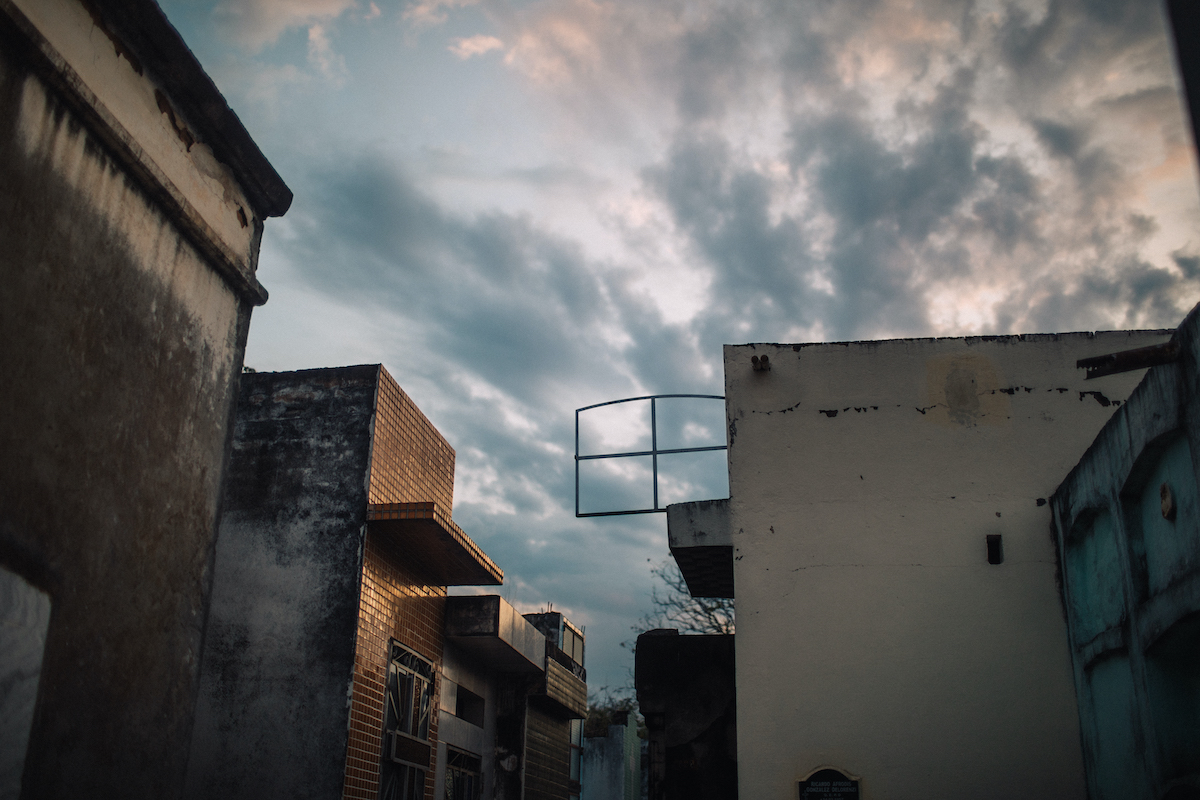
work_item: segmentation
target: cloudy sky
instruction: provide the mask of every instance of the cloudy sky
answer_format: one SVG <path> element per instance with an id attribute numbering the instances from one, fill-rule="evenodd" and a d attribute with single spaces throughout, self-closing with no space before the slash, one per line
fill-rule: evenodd
<path id="1" fill-rule="evenodd" d="M 268 221 L 259 274 L 272 299 L 254 315 L 246 363 L 262 371 L 381 361 L 458 450 L 455 518 L 507 572 L 506 598 L 528 611 L 550 603 L 587 627 L 591 685 L 625 684 L 631 661 L 619 644 L 649 605 L 651 566 L 667 556 L 663 515 L 575 519 L 573 511 L 573 409 L 606 400 L 656 393 L 722 393 L 721 344 L 1173 326 L 1200 297 L 1197 174 L 1159 4 L 1142 0 L 658 0 L 168 0 L 164 8 L 297 197 L 286 218 Z M 648 503 L 644 464 L 608 462 L 585 473 L 585 505 L 593 510 Z M 661 413 L 663 446 L 723 443 L 721 404 L 675 403 Z M 585 450 L 636 448 L 648 429 L 646 408 L 622 407 L 585 419 Z M 661 491 L 666 500 L 723 495 L 720 458 L 668 464 Z"/>

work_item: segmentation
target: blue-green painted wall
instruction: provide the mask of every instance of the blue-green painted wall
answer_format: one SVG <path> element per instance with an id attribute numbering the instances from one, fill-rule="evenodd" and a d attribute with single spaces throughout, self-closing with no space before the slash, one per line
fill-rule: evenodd
<path id="1" fill-rule="evenodd" d="M 1200 314 L 1194 309 L 1175 335 L 1181 354 L 1176 362 L 1152 368 L 1126 404 L 1116 413 L 1051 499 L 1070 649 L 1074 668 L 1089 794 L 1093 800 L 1200 799 L 1200 491 L 1196 458 L 1200 451 Z"/>

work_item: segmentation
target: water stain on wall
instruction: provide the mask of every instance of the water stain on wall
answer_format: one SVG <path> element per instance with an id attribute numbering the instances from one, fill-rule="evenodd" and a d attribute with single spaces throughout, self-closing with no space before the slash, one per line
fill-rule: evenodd
<path id="1" fill-rule="evenodd" d="M 923 404 L 927 409 L 926 419 L 939 424 L 964 426 L 999 425 L 1007 422 L 1011 412 L 1011 402 L 1007 394 L 999 390 L 1003 385 L 998 368 L 992 359 L 978 353 L 960 353 L 929 359 L 926 363 L 926 398 Z"/>

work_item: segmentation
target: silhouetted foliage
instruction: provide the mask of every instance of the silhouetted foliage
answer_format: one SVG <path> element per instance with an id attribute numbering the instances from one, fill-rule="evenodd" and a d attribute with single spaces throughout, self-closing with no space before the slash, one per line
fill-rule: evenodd
<path id="1" fill-rule="evenodd" d="M 734 600 L 724 598 L 694 598 L 690 593 L 683 576 L 673 558 L 669 558 L 651 570 L 653 575 L 661 581 L 662 586 L 653 588 L 651 600 L 655 610 L 641 619 L 641 629 L 675 628 L 682 634 L 733 634 L 735 629 Z"/>
<path id="2" fill-rule="evenodd" d="M 638 735 L 642 738 L 646 738 L 646 734 L 644 720 L 638 712 L 637 700 L 629 692 L 628 687 L 614 692 L 607 687 L 600 687 L 589 697 L 588 714 L 584 726 L 584 737 L 607 737 L 609 726 L 616 724 L 623 724 L 623 720 L 628 719 L 628 715 L 634 715 L 638 728 Z"/>

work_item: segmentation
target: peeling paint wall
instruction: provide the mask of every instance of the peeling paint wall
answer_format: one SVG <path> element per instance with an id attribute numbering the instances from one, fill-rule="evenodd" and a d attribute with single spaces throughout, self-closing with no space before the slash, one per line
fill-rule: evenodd
<path id="1" fill-rule="evenodd" d="M 235 173 L 197 145 L 189 151 L 172 131 L 155 95 L 177 110 L 176 120 L 205 114 L 165 90 L 137 53 L 75 0 L 0 0 L 0 340 L 5 343 L 0 425 L 0 562 L 51 596 L 53 605 L 23 776 L 23 797 L 106 796 L 169 798 L 180 796 L 187 761 L 223 471 L 251 307 L 266 297 L 253 275 L 262 226 Z M 172 58 L 192 58 L 177 38 L 153 42 Z M 235 218 L 239 206 L 249 215 L 245 227 Z"/>
<path id="2" fill-rule="evenodd" d="M 366 525 L 367 491 L 379 366 L 244 375 L 219 540 L 186 794 L 187 798 L 341 797 L 343 787 Z M 378 750 L 373 765 L 378 775 Z"/>
<path id="3" fill-rule="evenodd" d="M 1092 800 L 1113 800 L 1130 797 L 1194 797 L 1200 794 L 1200 487 L 1196 480 L 1200 443 L 1200 313 L 1193 311 L 1175 334 L 1182 356 L 1174 363 L 1154 367 L 1107 425 L 1051 498 L 1061 570 L 1089 793 Z"/>
<path id="4" fill-rule="evenodd" d="M 194 133 L 183 103 L 166 95 L 156 77 L 149 74 L 136 54 L 104 22 L 99 8 L 73 0 L 11 0 L 11 7 L 37 29 L 60 68 L 64 81 L 78 88 L 95 114 L 107 122 L 107 138 L 115 139 L 137 154 L 138 166 L 152 180 L 149 191 L 177 205 L 185 224 L 201 229 L 210 246 L 222 252 L 252 280 L 262 223 L 230 167 L 216 159 L 211 148 Z M 27 93 L 22 99 L 18 141 L 25 150 L 37 151 L 48 136 L 37 93 Z"/>
<path id="5" fill-rule="evenodd" d="M 1141 377 L 1143 370 L 1085 382 L 1075 360 L 1167 341 L 1168 331 L 794 345 L 726 346 L 725 364 L 737 634 L 739 795 L 749 798 L 794 798 L 797 781 L 822 765 L 860 776 L 864 796 L 946 798 L 1085 797 L 1075 701 L 1047 498 Z M 1002 536 L 1003 563 L 988 563 L 988 536 Z M 770 370 L 754 370 L 751 358 L 768 354 Z"/>

